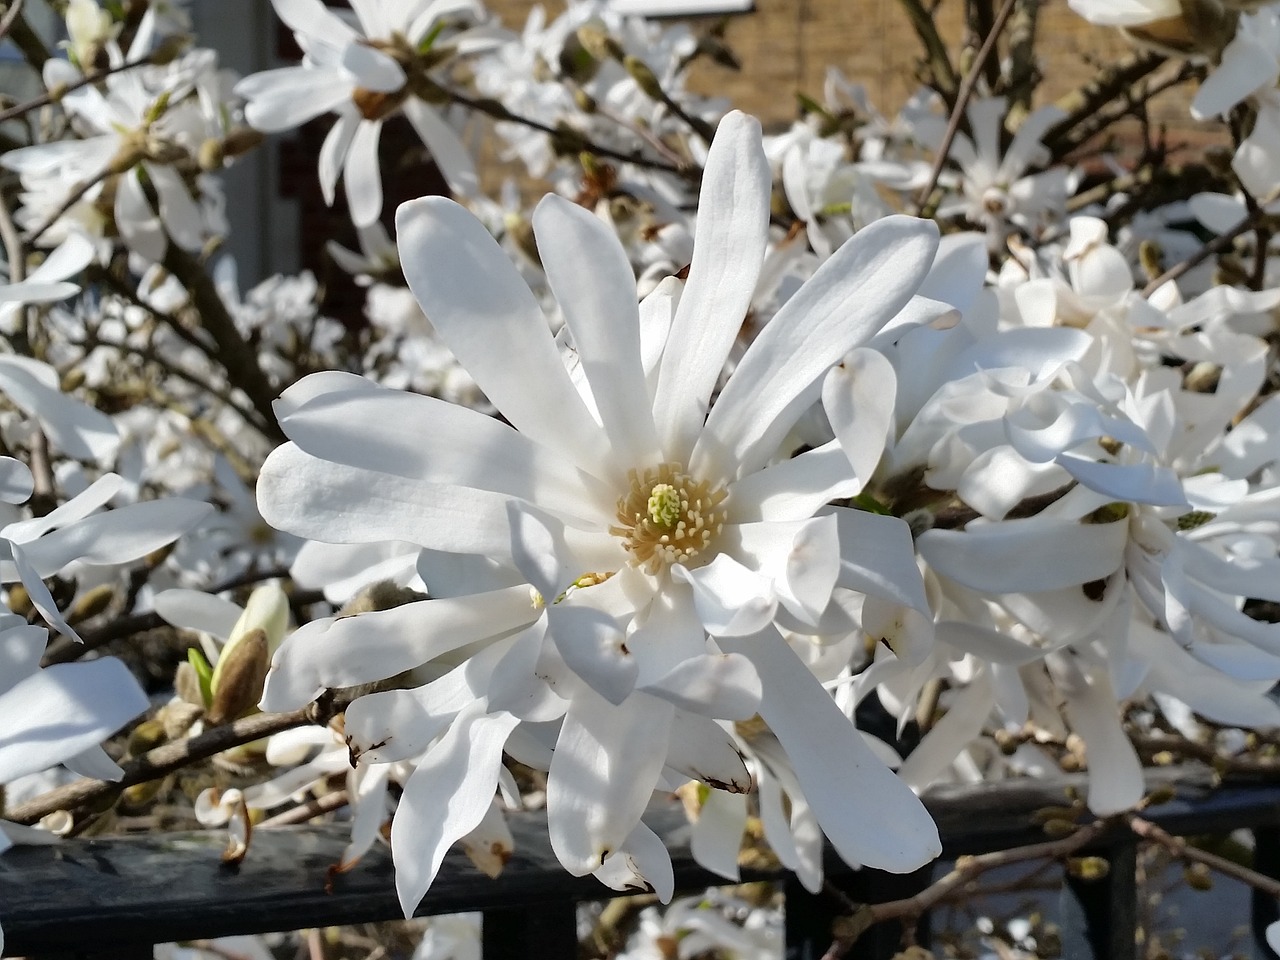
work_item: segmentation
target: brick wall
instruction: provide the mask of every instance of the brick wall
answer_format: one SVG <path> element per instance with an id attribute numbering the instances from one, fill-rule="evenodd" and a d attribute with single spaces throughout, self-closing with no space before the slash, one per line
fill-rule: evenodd
<path id="1" fill-rule="evenodd" d="M 727 40 L 744 65 L 740 75 L 706 63 L 699 66 L 692 83 L 700 91 L 730 97 L 733 103 L 773 125 L 786 124 L 795 114 L 794 93 L 798 90 L 820 95 L 825 68 L 832 64 L 868 88 L 874 103 L 884 111 L 893 112 L 917 86 L 912 74 L 921 48 L 896 0 L 756 0 L 755 12 L 730 16 Z M 1051 100 L 1082 84 L 1093 72 L 1089 58 L 1106 63 L 1127 53 L 1128 45 L 1117 32 L 1091 26 L 1072 12 L 1064 0 L 1043 0 L 1040 17 L 1041 48 L 1046 78 L 1041 98 Z M 953 50 L 963 37 L 964 0 L 939 0 L 938 23 Z M 1161 97 L 1154 118 L 1178 128 L 1194 128 L 1186 113 L 1185 97 Z M 488 0 L 488 5 L 509 26 L 517 30 L 536 0 Z M 563 9 L 563 0 L 543 0 L 550 13 Z"/>

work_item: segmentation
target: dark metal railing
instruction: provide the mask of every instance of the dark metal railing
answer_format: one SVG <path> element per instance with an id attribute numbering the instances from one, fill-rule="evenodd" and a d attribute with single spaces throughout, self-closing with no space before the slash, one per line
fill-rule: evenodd
<path id="1" fill-rule="evenodd" d="M 0 858 L 0 923 L 5 931 L 7 955 L 136 958 L 150 956 L 152 943 L 398 919 L 390 853 L 378 847 L 346 874 L 331 875 L 348 839 L 345 825 L 256 830 L 248 857 L 236 868 L 220 864 L 224 838 L 218 831 L 72 840 L 51 846 L 13 848 Z M 485 959 L 575 956 L 577 948 L 576 904 L 617 895 L 590 878 L 570 878 L 555 861 L 540 814 L 522 813 L 509 817 L 517 852 L 496 881 L 481 874 L 459 853 L 450 853 L 419 914 L 483 911 Z M 1017 780 L 933 791 L 926 800 L 940 827 L 947 858 L 1014 848 L 1046 839 L 1036 811 L 1062 805 L 1071 785 Z M 1105 833 L 1085 852 L 1107 858 L 1111 868 L 1100 881 L 1069 879 L 1062 893 L 1063 912 L 1071 915 L 1063 945 L 1063 956 L 1115 960 L 1138 957 L 1137 836 L 1121 825 Z M 1270 876 L 1280 875 L 1280 785 L 1238 783 L 1213 788 L 1202 780 L 1179 783 L 1173 800 L 1149 808 L 1143 816 L 1174 835 L 1216 834 L 1251 828 L 1256 838 L 1255 869 Z M 848 910 L 848 901 L 881 902 L 910 896 L 930 884 L 930 869 L 905 877 L 853 869 L 828 854 L 827 877 L 844 897 L 809 894 L 793 882 L 786 882 L 787 958 L 818 960 L 832 943 L 832 921 Z M 684 815 L 675 807 L 645 817 L 671 850 L 678 892 L 725 883 L 692 861 Z M 847 955 L 854 958 L 892 956 L 901 946 L 901 925 L 891 920 L 868 932 Z M 1279 912 L 1271 897 L 1254 896 L 1254 928 L 1259 931 Z M 744 880 L 783 879 L 779 873 L 744 871 Z"/>

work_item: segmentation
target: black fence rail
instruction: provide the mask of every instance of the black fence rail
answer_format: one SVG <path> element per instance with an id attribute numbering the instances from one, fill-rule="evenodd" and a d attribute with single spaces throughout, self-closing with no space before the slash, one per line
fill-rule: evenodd
<path id="1" fill-rule="evenodd" d="M 346 874 L 329 876 L 348 839 L 344 824 L 255 831 L 248 858 L 236 868 L 219 862 L 225 839 L 220 832 L 197 832 L 67 841 L 53 846 L 17 847 L 0 856 L 0 923 L 4 930 L 6 955 L 71 958 L 149 958 L 154 943 L 399 919 L 389 852 L 378 847 Z M 530 813 L 510 816 L 517 851 L 497 881 L 484 876 L 459 853 L 451 853 L 418 913 L 423 916 L 482 910 L 485 959 L 575 957 L 578 947 L 576 904 L 616 896 L 592 878 L 570 878 L 553 857 L 542 816 Z M 1120 959 L 1140 956 L 1136 836 L 1122 826 L 1101 835 L 1085 852 L 1106 858 L 1111 866 L 1103 880 L 1068 880 L 1062 894 L 1065 958 Z M 940 826 L 946 858 L 1010 849 L 1046 840 L 1037 811 L 1063 804 L 1069 785 L 1017 780 L 932 792 L 925 801 Z M 1173 835 L 1183 836 L 1252 830 L 1256 839 L 1254 869 L 1280 877 L 1280 784 L 1209 785 L 1202 779 L 1178 782 L 1173 800 L 1148 809 L 1143 815 Z M 787 960 L 818 960 L 832 943 L 832 922 L 848 909 L 848 903 L 830 894 L 811 895 L 778 873 L 744 871 L 743 880 L 777 879 L 786 883 Z M 930 867 L 906 877 L 850 868 L 829 853 L 825 864 L 830 882 L 853 902 L 877 903 L 911 896 L 932 882 Z M 684 815 L 674 806 L 645 817 L 671 850 L 678 893 L 726 883 L 692 861 Z M 901 925 L 891 920 L 866 933 L 846 956 L 854 958 L 890 957 L 901 948 Z M 1280 914 L 1275 900 L 1255 894 L 1251 909 L 1259 956 L 1268 956 L 1260 931 Z"/>

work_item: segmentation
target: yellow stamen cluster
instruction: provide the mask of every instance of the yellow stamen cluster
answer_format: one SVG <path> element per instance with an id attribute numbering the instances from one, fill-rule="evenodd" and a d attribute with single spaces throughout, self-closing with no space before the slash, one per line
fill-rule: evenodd
<path id="1" fill-rule="evenodd" d="M 721 488 L 712 489 L 708 481 L 696 481 L 684 472 L 683 465 L 670 461 L 650 469 L 629 471 L 630 489 L 618 500 L 617 515 L 619 524 L 610 528 L 610 532 L 622 539 L 635 564 L 653 574 L 672 563 L 688 563 L 706 549 L 723 528 L 727 513 L 722 505 L 728 494 Z"/>

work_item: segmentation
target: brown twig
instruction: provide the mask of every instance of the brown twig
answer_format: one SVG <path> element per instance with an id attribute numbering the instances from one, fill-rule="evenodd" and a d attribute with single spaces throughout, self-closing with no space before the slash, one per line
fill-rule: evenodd
<path id="1" fill-rule="evenodd" d="M 2 16 L 0 16 L 0 39 L 2 39 L 7 35 L 17 18 L 20 14 L 23 6 L 24 0 L 12 0 Z"/>
<path id="2" fill-rule="evenodd" d="M 954 108 L 957 98 L 958 77 L 932 15 L 919 0 L 899 0 L 900 5 L 911 24 L 924 49 L 928 85 L 938 91 L 950 108 Z"/>
<path id="3" fill-rule="evenodd" d="M 1003 866 L 1043 858 L 1058 859 L 1076 852 L 1094 841 L 1110 828 L 1111 820 L 1099 820 L 1081 827 L 1065 837 L 1037 844 L 975 856 L 960 858 L 952 871 L 912 897 L 882 903 L 859 905 L 855 913 L 843 922 L 844 927 L 824 956 L 822 960 L 836 960 L 846 955 L 865 931 L 876 924 L 895 919 L 908 923 L 922 916 L 940 902 L 954 896 L 958 891 L 984 873 Z"/>
<path id="4" fill-rule="evenodd" d="M 1149 297 L 1165 283 L 1176 280 L 1212 256 L 1226 252 L 1238 237 L 1256 227 L 1265 216 L 1265 210 L 1259 207 L 1241 220 L 1232 228 L 1216 237 L 1193 254 L 1173 266 L 1147 284 L 1142 291 L 1143 297 Z"/>
<path id="5" fill-rule="evenodd" d="M 215 285 L 198 259 L 170 240 L 161 265 L 178 280 L 188 292 L 204 327 L 212 337 L 217 347 L 217 360 L 226 371 L 230 382 L 246 394 L 266 426 L 265 435 L 280 442 L 286 439 L 275 417 L 272 405 L 277 393 L 258 364 L 255 353 L 240 334 Z"/>
<path id="6" fill-rule="evenodd" d="M 153 780 L 200 760 L 206 759 L 224 751 L 296 727 L 326 723 L 347 705 L 328 696 L 297 710 L 284 713 L 259 713 L 205 731 L 201 734 L 165 744 L 121 764 L 124 774 L 119 781 L 107 781 L 85 778 L 55 789 L 6 811 L 6 818 L 21 824 L 30 824 L 55 811 L 75 808 L 137 783 Z"/>
<path id="7" fill-rule="evenodd" d="M 917 216 L 925 209 L 936 187 L 956 135 L 964 118 L 966 107 L 987 60 L 994 50 L 999 36 L 1013 12 L 1018 0 L 1004 0 L 984 41 L 968 71 L 961 82 L 942 141 L 937 151 L 929 179 L 919 195 L 914 211 Z"/>
<path id="8" fill-rule="evenodd" d="M 350 798 L 345 790 L 338 790 L 307 801 L 272 817 L 265 819 L 256 826 L 260 829 L 264 829 L 304 823 L 330 812 L 340 809 L 349 804 Z"/>
<path id="9" fill-rule="evenodd" d="M 1157 843 L 1182 860 L 1201 863 L 1213 870 L 1238 880 L 1274 898 L 1280 899 L 1280 881 L 1270 877 L 1223 857 L 1189 844 L 1185 838 L 1172 835 L 1154 823 L 1136 815 L 1129 815 L 1128 824 L 1135 834 L 1145 840 Z"/>
<path id="10" fill-rule="evenodd" d="M 79 80 L 59 86 L 32 99 L 0 112 L 0 123 L 17 118 L 34 109 L 60 100 L 67 94 L 83 87 L 100 81 L 112 75 L 155 62 L 155 53 L 136 60 L 130 61 L 84 75 Z M 3 36 L 3 24 L 0 24 L 0 36 Z"/>

